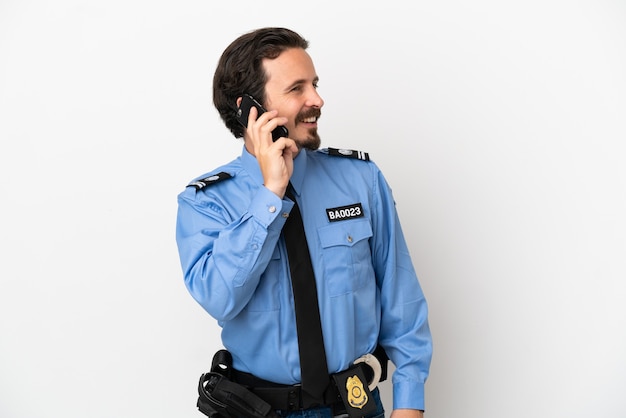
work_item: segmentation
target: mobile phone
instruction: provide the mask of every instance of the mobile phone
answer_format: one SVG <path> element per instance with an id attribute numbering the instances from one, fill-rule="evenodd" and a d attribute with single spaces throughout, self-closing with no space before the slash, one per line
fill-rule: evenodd
<path id="1" fill-rule="evenodd" d="M 243 127 L 247 127 L 248 122 L 248 118 L 250 110 L 253 106 L 257 108 L 257 117 L 264 113 L 266 111 L 258 101 L 248 94 L 244 94 L 240 105 L 237 112 L 237 119 Z M 282 126 L 279 126 L 272 131 L 272 137 L 274 142 L 281 137 L 288 137 L 288 131 L 286 127 Z"/>

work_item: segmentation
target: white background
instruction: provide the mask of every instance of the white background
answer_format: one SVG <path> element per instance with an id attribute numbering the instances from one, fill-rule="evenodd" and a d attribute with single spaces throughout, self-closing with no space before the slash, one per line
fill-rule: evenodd
<path id="1" fill-rule="evenodd" d="M 189 296 L 183 284 L 174 237 L 176 197 L 190 179 L 236 157 L 242 145 L 226 131 L 211 103 L 211 78 L 220 53 L 238 35 L 260 26 L 288 26 L 309 39 L 326 105 L 320 127 L 323 145 L 368 150 L 391 182 L 417 271 L 429 302 L 435 353 L 427 389 L 428 418 L 626 417 L 626 175 L 624 145 L 626 138 L 626 5 L 622 0 L 464 1 L 294 1 L 0 0 L 0 418 L 75 418 L 200 417 L 195 407 L 197 379 L 220 344 L 218 326 Z M 382 388 L 386 400 L 390 399 L 390 385 Z"/>

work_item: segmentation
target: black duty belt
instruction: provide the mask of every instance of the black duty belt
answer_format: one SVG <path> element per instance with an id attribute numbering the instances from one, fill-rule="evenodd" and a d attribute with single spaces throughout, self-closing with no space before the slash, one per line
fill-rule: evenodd
<path id="1" fill-rule="evenodd" d="M 323 399 L 319 399 L 317 405 L 304 405 L 300 385 L 283 385 L 261 379 L 251 374 L 231 369 L 231 377 L 233 381 L 247 387 L 252 392 L 271 405 L 275 410 L 292 410 L 305 409 L 317 406 L 327 406 L 340 411 L 344 404 L 336 379 L 337 375 L 350 374 L 358 369 L 361 370 L 367 382 L 376 381 L 369 388 L 373 390 L 377 383 L 387 379 L 387 366 L 388 358 L 380 345 L 373 354 L 362 357 L 363 361 L 358 360 L 352 367 L 343 372 L 334 374 L 329 377 L 331 382 L 324 392 Z M 380 366 L 380 370 L 373 366 L 368 359 L 372 355 L 376 362 Z"/>
<path id="2" fill-rule="evenodd" d="M 372 397 L 371 392 L 378 382 L 386 379 L 388 358 L 382 348 L 378 348 L 373 354 L 367 354 L 360 358 L 348 369 L 328 376 L 331 382 L 324 392 L 321 399 L 310 400 L 310 396 L 304 396 L 300 385 L 283 385 L 263 380 L 251 374 L 235 370 L 232 366 L 232 357 L 228 351 L 220 350 L 214 355 L 211 371 L 202 375 L 199 382 L 198 390 L 199 396 L 197 404 L 200 411 L 211 418 L 232 418 L 242 416 L 256 418 L 277 418 L 276 410 L 297 410 L 324 406 L 332 408 L 335 413 L 347 412 L 351 418 L 358 418 L 366 415 L 375 409 L 375 403 L 371 401 Z"/>
<path id="3" fill-rule="evenodd" d="M 275 410 L 296 410 L 318 406 L 332 406 L 342 402 L 338 391 L 335 385 L 331 383 L 326 389 L 322 399 L 320 399 L 318 405 L 304 405 L 301 387 L 298 385 L 281 385 L 258 378 L 251 374 L 239 371 L 233 369 L 232 374 L 233 381 L 247 387 L 253 393 L 271 405 Z"/>

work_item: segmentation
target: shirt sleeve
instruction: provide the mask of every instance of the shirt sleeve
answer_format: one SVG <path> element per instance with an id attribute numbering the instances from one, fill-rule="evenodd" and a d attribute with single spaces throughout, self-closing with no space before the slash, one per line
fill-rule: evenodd
<path id="1" fill-rule="evenodd" d="M 176 229 L 176 238 L 186 286 L 193 297 L 209 314 L 221 322 L 235 317 L 249 302 L 270 259 L 286 218 L 283 214 L 289 213 L 293 205 L 290 201 L 281 199 L 263 186 L 251 196 L 234 196 L 234 190 L 228 194 L 231 198 L 227 204 L 211 194 L 189 188 L 179 195 Z"/>
<path id="2" fill-rule="evenodd" d="M 374 193 L 375 210 L 373 225 L 375 231 L 373 241 L 373 259 L 377 282 L 381 293 L 381 303 L 382 315 L 379 342 L 383 347 L 396 368 L 392 377 L 394 409 L 403 408 L 424 410 L 424 387 L 429 371 L 432 354 L 432 341 L 428 321 L 427 304 L 416 274 L 401 227 L 391 190 L 380 171 L 377 171 Z"/>

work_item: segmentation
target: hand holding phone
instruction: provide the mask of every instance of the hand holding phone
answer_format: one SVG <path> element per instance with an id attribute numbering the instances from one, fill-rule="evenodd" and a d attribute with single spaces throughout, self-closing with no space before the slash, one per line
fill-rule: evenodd
<path id="1" fill-rule="evenodd" d="M 248 94 L 244 94 L 241 103 L 237 112 L 237 119 L 242 126 L 247 128 L 249 114 L 252 107 L 257 107 L 257 118 L 266 111 L 258 101 Z M 288 137 L 288 131 L 286 127 L 282 126 L 277 126 L 272 132 L 272 138 L 274 142 L 281 137 Z"/>

